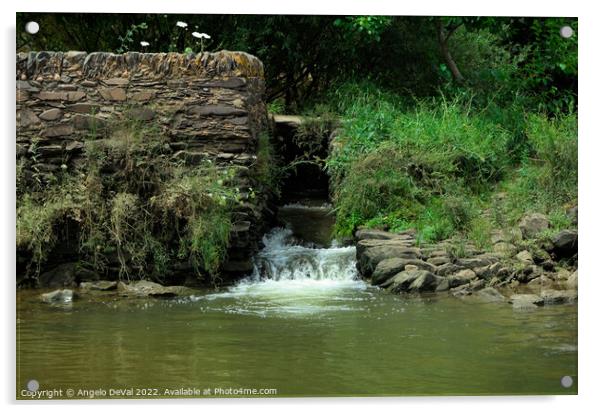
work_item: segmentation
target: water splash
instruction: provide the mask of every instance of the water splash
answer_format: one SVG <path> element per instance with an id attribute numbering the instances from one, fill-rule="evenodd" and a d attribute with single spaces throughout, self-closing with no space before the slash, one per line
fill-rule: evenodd
<path id="1" fill-rule="evenodd" d="M 296 244 L 290 229 L 282 228 L 275 228 L 263 237 L 264 248 L 255 258 L 255 266 L 252 278 L 255 281 L 266 279 L 278 281 L 289 280 L 305 281 L 310 280 L 325 280 L 348 281 L 357 279 L 357 272 L 355 264 L 355 247 L 340 247 L 334 246 L 330 248 L 314 248 L 303 245 Z"/>
<path id="2" fill-rule="evenodd" d="M 291 315 L 329 312 L 334 311 L 345 311 L 349 309 L 348 300 L 357 300 L 357 292 L 367 290 L 367 285 L 358 278 L 355 262 L 355 247 L 345 247 L 315 248 L 301 243 L 293 237 L 292 230 L 285 228 L 275 228 L 263 237 L 264 248 L 256 255 L 253 274 L 223 292 L 204 296 L 208 300 L 232 299 L 236 301 L 227 306 L 230 312 L 249 313 L 265 316 L 269 313 L 277 313 Z"/>

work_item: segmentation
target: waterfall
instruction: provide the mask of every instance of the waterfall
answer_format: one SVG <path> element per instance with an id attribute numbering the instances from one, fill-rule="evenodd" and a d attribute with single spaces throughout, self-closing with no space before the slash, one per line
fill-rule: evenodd
<path id="1" fill-rule="evenodd" d="M 251 314 L 266 316 L 270 314 L 277 314 L 291 316 L 305 316 L 311 314 L 322 314 L 350 309 L 349 303 L 358 300 L 358 291 L 365 300 L 369 287 L 359 277 L 356 269 L 355 246 L 342 247 L 331 241 L 329 247 L 323 247 L 324 238 L 319 230 L 323 229 L 324 223 L 319 216 L 328 214 L 329 207 L 294 205 L 281 207 L 287 217 L 287 226 L 274 228 L 262 237 L 263 247 L 254 258 L 254 270 L 248 277 L 223 291 L 202 296 L 202 300 L 221 300 L 221 308 L 230 313 Z M 314 240 L 295 238 L 293 228 L 299 230 L 299 224 L 309 235 L 316 236 Z"/>
<path id="2" fill-rule="evenodd" d="M 355 247 L 338 247 L 334 245 L 329 248 L 315 248 L 311 246 L 296 244 L 291 229 L 285 228 L 275 228 L 263 237 L 264 247 L 255 258 L 255 267 L 252 277 L 253 281 L 269 280 L 280 281 L 292 280 L 299 281 L 309 280 L 314 281 L 318 280 L 343 281 L 356 280 L 357 272 L 355 264 Z"/>

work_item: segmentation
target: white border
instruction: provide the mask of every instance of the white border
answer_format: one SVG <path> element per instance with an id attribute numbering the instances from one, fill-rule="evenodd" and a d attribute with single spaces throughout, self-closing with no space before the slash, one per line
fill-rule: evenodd
<path id="1" fill-rule="evenodd" d="M 64 0 L 44 1 L 20 0 L 18 5 L 2 3 L 2 80 L 2 139 L 1 188 L 3 216 L 2 260 L 5 270 L 2 276 L 4 338 L 1 343 L 5 366 L 0 378 L 2 400 L 8 408 L 43 409 L 47 411 L 81 410 L 104 411 L 108 408 L 132 406 L 136 404 L 149 411 L 163 411 L 167 405 L 177 404 L 179 409 L 202 411 L 226 410 L 239 411 L 305 411 L 319 407 L 331 410 L 339 406 L 346 411 L 364 411 L 371 405 L 383 410 L 408 411 L 421 410 L 453 412 L 502 412 L 527 410 L 553 412 L 588 411 L 600 406 L 600 345 L 599 294 L 602 275 L 598 265 L 602 229 L 599 221 L 601 162 L 599 127 L 600 122 L 601 72 L 600 46 L 602 21 L 592 1 L 562 1 L 528 2 L 521 0 L 506 0 L 498 2 L 459 0 L 451 1 L 409 1 L 397 4 L 392 0 L 329 2 L 317 0 L 305 0 L 293 3 L 283 1 L 239 0 L 216 2 L 193 0 L 104 0 L 100 2 L 86 2 L 79 0 Z M 14 89 L 15 11 L 60 12 L 74 12 L 215 13 L 292 14 L 388 14 L 411 15 L 502 15 L 579 16 L 579 155 L 580 231 L 579 364 L 579 396 L 537 397 L 371 398 L 216 400 L 70 402 L 14 403 L 15 376 L 14 221 L 15 112 Z"/>

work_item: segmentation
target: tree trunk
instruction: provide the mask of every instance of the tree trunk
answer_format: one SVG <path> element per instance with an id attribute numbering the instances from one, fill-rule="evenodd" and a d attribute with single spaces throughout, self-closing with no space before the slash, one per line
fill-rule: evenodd
<path id="1" fill-rule="evenodd" d="M 463 83 L 465 79 L 458 68 L 449 50 L 448 44 L 448 40 L 451 35 L 456 30 L 458 26 L 452 29 L 447 34 L 442 21 L 438 21 L 438 32 L 439 46 L 446 65 L 452 74 L 454 80 L 458 83 Z"/>

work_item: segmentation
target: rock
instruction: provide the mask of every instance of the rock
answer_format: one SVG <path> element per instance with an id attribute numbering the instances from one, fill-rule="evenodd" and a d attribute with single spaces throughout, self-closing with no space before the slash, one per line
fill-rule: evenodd
<path id="1" fill-rule="evenodd" d="M 541 298 L 545 305 L 552 305 L 559 304 L 572 303 L 577 300 L 577 292 L 574 290 L 546 290 L 541 293 Z"/>
<path id="2" fill-rule="evenodd" d="M 474 270 L 478 277 L 481 278 L 488 280 L 495 276 L 498 276 L 503 269 L 502 264 L 498 262 L 497 262 L 485 267 L 481 267 Z"/>
<path id="3" fill-rule="evenodd" d="M 470 281 L 476 278 L 477 276 L 475 272 L 469 269 L 464 269 L 453 275 L 447 278 L 449 283 L 450 288 L 454 288 L 458 286 L 470 283 Z"/>
<path id="4" fill-rule="evenodd" d="M 41 274 L 38 278 L 38 286 L 45 288 L 52 288 L 73 287 L 77 286 L 76 281 L 77 266 L 73 263 L 66 263 L 57 266 L 54 268 Z"/>
<path id="5" fill-rule="evenodd" d="M 113 290 L 117 289 L 117 282 L 115 281 L 99 280 L 101 281 L 84 282 L 80 283 L 79 288 L 85 291 L 95 290 L 100 291 L 106 291 Z"/>
<path id="6" fill-rule="evenodd" d="M 434 291 L 437 286 L 438 280 L 434 274 L 428 271 L 422 270 L 414 270 L 412 271 L 404 271 L 389 279 L 383 286 L 393 293 L 406 292 L 413 292 Z"/>
<path id="7" fill-rule="evenodd" d="M 540 296 L 533 294 L 515 294 L 510 297 L 510 301 L 512 304 L 514 309 L 524 310 L 531 309 L 535 308 L 544 304 L 544 300 Z"/>
<path id="8" fill-rule="evenodd" d="M 440 257 L 449 258 L 449 253 L 448 255 L 447 251 L 441 250 L 434 250 L 429 253 L 429 257 L 431 258 L 435 258 Z"/>
<path id="9" fill-rule="evenodd" d="M 571 272 L 564 268 L 558 268 L 555 274 L 555 276 L 554 278 L 559 281 L 567 281 L 570 277 L 571 276 Z"/>
<path id="10" fill-rule="evenodd" d="M 456 263 L 458 266 L 473 269 L 480 267 L 488 266 L 494 262 L 493 258 L 489 256 L 477 256 L 472 258 L 462 258 L 457 260 Z"/>
<path id="11" fill-rule="evenodd" d="M 65 150 L 68 152 L 78 151 L 83 149 L 84 148 L 84 144 L 82 142 L 76 141 L 71 141 L 65 146 Z"/>
<path id="12" fill-rule="evenodd" d="M 74 112 L 85 114 L 90 114 L 97 113 L 99 109 L 99 106 L 97 105 L 86 103 L 76 103 L 71 105 L 67 106 L 67 109 Z"/>
<path id="13" fill-rule="evenodd" d="M 474 291 L 478 291 L 484 288 L 485 288 L 486 282 L 484 279 L 473 279 L 469 284 L 471 290 Z"/>
<path id="14" fill-rule="evenodd" d="M 420 274 L 412 283 L 409 288 L 409 291 L 414 292 L 418 292 L 433 291 L 438 287 L 439 281 L 436 276 L 432 273 L 427 271 L 421 271 L 419 270 L 415 272 L 420 272 Z"/>
<path id="15" fill-rule="evenodd" d="M 41 91 L 38 96 L 40 100 L 53 101 L 65 101 L 74 102 L 78 101 L 82 99 L 86 96 L 84 92 L 79 91 L 61 92 Z"/>
<path id="16" fill-rule="evenodd" d="M 519 227 L 524 238 L 529 239 L 534 237 L 542 231 L 547 229 L 550 227 L 550 223 L 547 217 L 540 213 L 529 213 L 522 217 L 519 223 Z"/>
<path id="17" fill-rule="evenodd" d="M 535 264 L 542 264 L 542 263 L 551 259 L 550 254 L 543 249 L 541 248 L 536 248 L 531 251 L 533 260 Z"/>
<path id="18" fill-rule="evenodd" d="M 486 287 L 475 293 L 475 297 L 476 297 L 481 301 L 490 303 L 499 302 L 505 302 L 506 299 L 499 291 L 492 287 Z"/>
<path id="19" fill-rule="evenodd" d="M 64 289 L 60 290 L 56 290 L 48 293 L 41 294 L 41 298 L 43 302 L 50 303 L 71 303 L 74 298 L 74 294 L 72 290 L 68 289 Z"/>
<path id="20" fill-rule="evenodd" d="M 554 262 L 550 260 L 547 260 L 541 263 L 542 268 L 546 271 L 554 271 L 555 267 L 555 263 Z"/>
<path id="21" fill-rule="evenodd" d="M 382 284 L 380 286 L 387 289 L 387 290 L 395 293 L 396 292 L 406 291 L 409 286 L 418 276 L 418 271 L 403 271 L 390 278 Z"/>
<path id="22" fill-rule="evenodd" d="M 529 265 L 534 263 L 533 258 L 530 252 L 526 250 L 523 250 L 516 255 L 516 259 L 525 264 Z"/>
<path id="23" fill-rule="evenodd" d="M 541 268 L 535 265 L 528 265 L 526 266 L 525 266 L 517 277 L 517 280 L 522 283 L 526 283 L 538 277 L 542 274 L 542 272 Z"/>
<path id="24" fill-rule="evenodd" d="M 50 126 L 46 128 L 42 131 L 42 135 L 46 137 L 55 137 L 72 135 L 74 132 L 73 126 L 65 124 Z"/>
<path id="25" fill-rule="evenodd" d="M 554 282 L 554 281 L 544 275 L 542 275 L 529 281 L 528 286 L 531 288 L 541 289 L 542 288 L 548 288 L 555 283 Z"/>
<path id="26" fill-rule="evenodd" d="M 472 292 L 469 284 L 464 284 L 457 287 L 451 288 L 450 291 L 451 295 L 455 297 L 462 298 L 472 294 Z"/>
<path id="27" fill-rule="evenodd" d="M 193 105 L 189 107 L 188 112 L 189 114 L 199 116 L 239 116 L 246 115 L 247 111 L 237 108 L 233 106 L 229 106 L 221 104 L 211 105 L 207 104 L 202 106 L 198 105 Z"/>
<path id="28" fill-rule="evenodd" d="M 552 240 L 554 253 L 559 257 L 570 257 L 577 253 L 578 249 L 578 232 L 575 230 L 563 230 L 554 236 Z"/>
<path id="29" fill-rule="evenodd" d="M 443 256 L 438 256 L 434 257 L 427 259 L 427 262 L 436 266 L 439 266 L 445 264 L 450 263 L 450 258 Z"/>
<path id="30" fill-rule="evenodd" d="M 130 114 L 130 115 L 133 119 L 143 121 L 147 121 L 151 120 L 155 117 L 155 113 L 154 111 L 150 109 L 145 107 L 140 107 L 142 108 L 137 108 L 131 109 Z"/>
<path id="31" fill-rule="evenodd" d="M 371 282 L 373 285 L 377 285 L 381 284 L 396 274 L 404 270 L 410 270 L 406 267 L 412 265 L 419 269 L 430 271 L 434 271 L 435 267 L 433 265 L 417 259 L 391 258 L 382 260 L 378 263 L 371 277 Z"/>
<path id="32" fill-rule="evenodd" d="M 172 297 L 180 295 L 185 295 L 194 291 L 187 287 L 181 286 L 172 286 L 166 287 L 156 283 L 144 280 L 139 281 L 134 281 L 127 284 L 120 282 L 117 283 L 117 289 L 120 295 L 139 297 Z"/>
<path id="33" fill-rule="evenodd" d="M 515 245 L 505 242 L 499 242 L 493 245 L 493 249 L 494 253 L 499 254 L 503 256 L 510 256 L 515 254 L 517 249 Z"/>
<path id="34" fill-rule="evenodd" d="M 441 292 L 449 290 L 450 288 L 448 279 L 444 277 L 442 277 L 436 276 L 440 278 L 440 280 L 435 290 L 437 292 Z"/>
<path id="35" fill-rule="evenodd" d="M 412 246 L 413 241 L 400 239 L 383 240 L 375 239 L 364 239 L 356 242 L 356 252 L 358 257 L 366 253 L 369 249 L 380 248 L 380 249 L 395 248 L 399 248 L 399 255 L 394 255 L 386 258 L 396 257 L 401 258 L 416 258 L 421 257 L 421 250 Z"/>
<path id="36" fill-rule="evenodd" d="M 357 243 L 356 250 L 357 249 L 359 269 L 364 277 L 369 277 L 380 261 L 389 258 L 393 258 L 416 259 L 420 257 L 420 249 L 408 247 L 402 244 L 398 244 L 397 241 L 387 241 L 386 243 L 366 248 L 366 244 L 374 240 L 364 240 Z"/>
<path id="37" fill-rule="evenodd" d="M 62 115 L 62 110 L 57 108 L 53 108 L 45 111 L 40 114 L 39 117 L 40 119 L 48 121 L 51 121 L 59 119 Z"/>
<path id="38" fill-rule="evenodd" d="M 103 99 L 111 101 L 125 101 L 126 99 L 126 94 L 125 89 L 117 87 L 113 88 L 109 88 L 99 89 L 98 91 L 102 97 Z"/>
<path id="39" fill-rule="evenodd" d="M 17 126 L 20 128 L 26 128 L 33 127 L 37 126 L 41 124 L 41 122 L 37 115 L 32 111 L 28 109 L 22 109 L 17 112 Z"/>
<path id="40" fill-rule="evenodd" d="M 149 101 L 154 98 L 154 92 L 142 91 L 144 92 L 138 92 L 134 93 L 131 95 L 131 99 L 138 102 L 144 102 Z"/>
<path id="41" fill-rule="evenodd" d="M 573 272 L 566 282 L 567 287 L 571 289 L 575 289 L 575 291 L 578 287 L 578 272 L 577 270 Z"/>
<path id="42" fill-rule="evenodd" d="M 111 86 L 121 86 L 128 85 L 129 83 L 129 79 L 125 78 L 111 78 L 103 81 L 106 85 Z"/>
<path id="43" fill-rule="evenodd" d="M 493 230 L 491 233 L 491 244 L 503 243 L 512 244 L 514 241 L 522 239 L 522 234 L 518 231 L 514 229 L 507 229 L 503 230 Z"/>
<path id="44" fill-rule="evenodd" d="M 445 277 L 457 272 L 462 269 L 460 266 L 451 263 L 447 263 L 440 266 L 436 268 L 435 272 L 436 274 L 437 275 Z"/>

